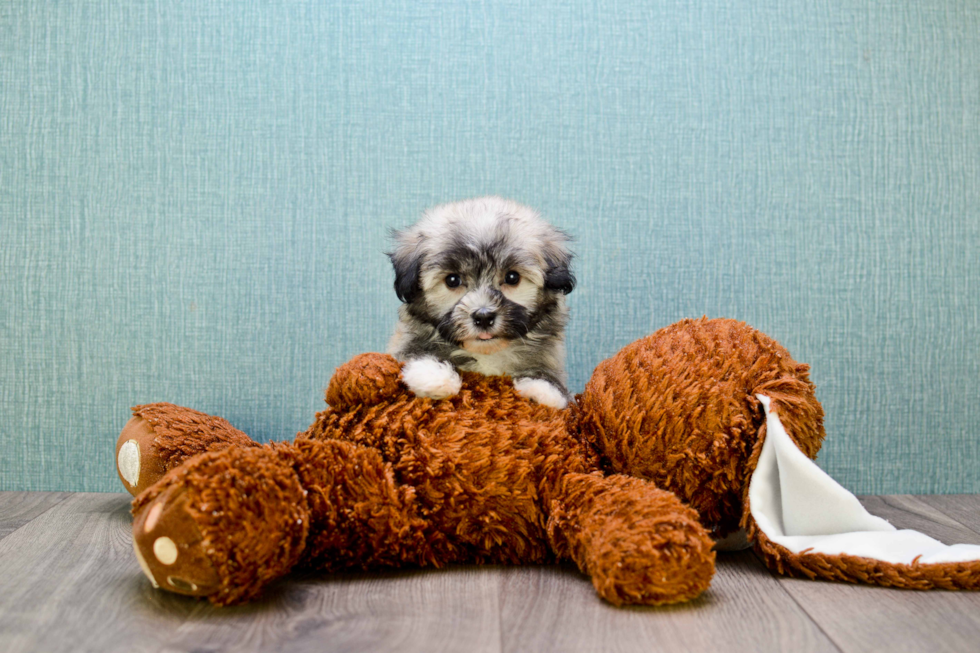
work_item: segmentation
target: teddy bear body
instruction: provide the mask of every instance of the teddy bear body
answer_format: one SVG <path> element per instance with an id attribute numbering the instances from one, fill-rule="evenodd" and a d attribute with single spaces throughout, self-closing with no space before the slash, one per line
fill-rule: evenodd
<path id="1" fill-rule="evenodd" d="M 326 566 L 369 565 L 371 560 L 441 565 L 458 562 L 491 563 L 541 563 L 556 558 L 548 539 L 548 508 L 558 497 L 562 480 L 568 474 L 587 474 L 596 470 L 595 461 L 589 461 L 585 447 L 568 432 L 565 413 L 533 403 L 518 395 L 509 379 L 465 373 L 462 392 L 442 402 L 416 398 L 400 387 L 384 397 L 358 397 L 358 404 L 342 400 L 331 387 L 332 404 L 296 442 L 345 442 L 354 445 L 359 455 L 390 477 L 411 534 L 403 543 L 387 541 L 360 549 L 351 545 L 343 546 L 345 561 L 331 555 Z M 390 378 L 397 379 L 398 367 L 390 358 L 365 355 L 348 364 L 360 368 L 357 378 L 362 378 L 364 368 L 388 367 Z M 487 414 L 488 397 L 494 397 L 493 409 Z M 347 370 L 334 377 L 341 384 Z"/>
<path id="2" fill-rule="evenodd" d="M 336 370 L 325 393 L 328 406 L 295 441 L 260 445 L 223 419 L 171 404 L 138 405 L 117 441 L 117 472 L 134 499 L 133 543 L 142 570 L 155 586 L 225 605 L 247 601 L 297 565 L 320 570 L 483 563 L 527 564 L 569 559 L 590 578 L 599 595 L 613 604 L 660 604 L 690 600 L 708 588 L 714 569 L 713 540 L 741 528 L 771 570 L 800 576 L 910 588 L 976 589 L 980 584 L 980 554 L 970 558 L 961 544 L 946 548 L 933 540 L 894 561 L 892 544 L 909 535 L 864 512 L 857 500 L 812 463 L 824 437 L 823 412 L 804 366 L 773 339 L 739 321 L 707 318 L 679 322 L 627 346 L 597 367 L 576 403 L 560 411 L 519 396 L 510 378 L 464 373 L 459 394 L 439 401 L 414 396 L 401 381 L 401 363 L 383 354 L 361 354 Z M 869 557 L 867 525 L 885 538 L 883 548 Z M 800 496 L 788 530 L 784 499 Z M 842 509 L 859 529 L 830 520 Z"/>
<path id="3" fill-rule="evenodd" d="M 599 365 L 576 402 L 563 411 L 539 405 L 515 392 L 512 379 L 466 373 L 458 395 L 440 400 L 415 397 L 401 381 L 401 363 L 383 354 L 363 354 L 337 369 L 326 392 L 328 406 L 294 442 L 259 445 L 222 419 L 169 404 L 138 406 L 117 443 L 117 470 L 134 499 L 134 545 L 145 574 L 160 587 L 226 604 L 248 600 L 297 565 L 324 570 L 474 563 L 526 564 L 570 559 L 590 579 L 601 597 L 613 603 L 658 604 L 692 599 L 708 587 L 714 568 L 713 542 L 741 528 L 772 570 L 809 577 L 915 588 L 975 589 L 980 583 L 978 561 L 903 562 L 865 556 L 850 549 L 791 549 L 794 534 L 781 531 L 779 512 L 763 514 L 768 531 L 761 529 L 749 501 L 754 478 L 761 478 L 758 497 L 779 497 L 782 470 L 777 466 L 755 476 L 772 423 L 800 460 L 814 459 L 824 438 L 823 415 L 805 364 L 797 363 L 779 343 L 742 322 L 707 318 L 681 321 L 633 343 Z M 814 491 L 828 492 L 825 475 L 813 464 L 805 473 Z M 807 531 L 808 512 L 792 515 Z"/>
<path id="4" fill-rule="evenodd" d="M 625 346 L 617 355 L 599 363 L 580 399 L 580 428 L 588 442 L 602 454 L 605 469 L 652 480 L 660 487 L 674 492 L 699 513 L 702 524 L 720 538 L 742 527 L 749 478 L 767 431 L 762 406 L 756 394 L 771 396 L 797 447 L 809 458 L 815 458 L 825 437 L 823 411 L 809 377 L 809 365 L 797 363 L 780 343 L 741 322 L 726 319 L 683 320 Z"/>
<path id="5" fill-rule="evenodd" d="M 326 394 L 329 407 L 293 442 L 258 446 L 221 419 L 166 404 L 137 407 L 119 442 L 142 430 L 144 451 L 156 447 L 163 478 L 141 493 L 134 502 L 134 543 L 144 571 L 155 583 L 176 592 L 206 596 L 220 605 L 246 600 L 296 565 L 325 570 L 461 563 L 535 563 L 569 558 L 591 577 L 601 596 L 614 603 L 661 603 L 693 598 L 707 586 L 713 573 L 712 543 L 694 511 L 648 480 L 600 471 L 598 455 L 579 437 L 577 412 L 541 406 L 517 394 L 510 378 L 465 374 L 460 394 L 440 401 L 415 397 L 399 382 L 400 364 L 387 355 L 365 353 L 336 370 Z M 206 442 L 203 452 L 193 445 Z"/>

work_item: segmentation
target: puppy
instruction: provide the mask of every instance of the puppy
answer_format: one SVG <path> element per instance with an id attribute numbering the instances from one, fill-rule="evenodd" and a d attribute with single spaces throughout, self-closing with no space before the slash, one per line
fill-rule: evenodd
<path id="1" fill-rule="evenodd" d="M 418 223 L 394 234 L 396 248 L 388 254 L 395 270 L 395 293 L 403 303 L 387 352 L 406 362 L 401 378 L 416 395 L 440 399 L 458 393 L 461 382 L 457 370 L 512 376 L 518 393 L 551 407 L 564 408 L 570 398 L 566 388 L 564 332 L 568 313 L 565 297 L 576 285 L 569 266 L 573 256 L 566 246 L 569 236 L 542 220 L 536 211 L 517 203 L 497 197 L 485 197 L 436 206 L 427 211 Z"/>

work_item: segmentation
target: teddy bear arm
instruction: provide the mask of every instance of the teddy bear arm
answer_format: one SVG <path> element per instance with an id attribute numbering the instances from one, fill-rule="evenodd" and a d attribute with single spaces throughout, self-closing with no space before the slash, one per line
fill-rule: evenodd
<path id="1" fill-rule="evenodd" d="M 179 466 L 190 457 L 209 451 L 215 451 L 234 446 L 250 447 L 259 446 L 252 439 L 222 418 L 184 407 L 168 403 L 155 403 L 132 407 L 133 416 L 122 429 L 116 444 L 116 466 L 117 472 L 126 490 L 135 496 L 156 482 L 169 470 Z"/>
<path id="2" fill-rule="evenodd" d="M 710 537 L 700 524 L 696 512 L 682 504 L 676 496 L 645 480 L 621 475 L 604 476 L 598 473 L 586 474 L 569 474 L 562 482 L 560 496 L 552 502 L 548 525 L 549 542 L 560 556 L 572 559 L 585 574 L 589 575 L 599 595 L 615 605 L 628 604 L 656 605 L 691 600 L 707 589 L 714 572 L 714 554 Z"/>
<path id="3" fill-rule="evenodd" d="M 389 354 L 369 353 L 356 356 L 343 365 L 337 368 L 330 381 L 326 393 L 326 401 L 334 410 L 344 410 L 360 405 L 374 405 L 395 398 L 405 390 L 400 381 L 401 364 Z"/>

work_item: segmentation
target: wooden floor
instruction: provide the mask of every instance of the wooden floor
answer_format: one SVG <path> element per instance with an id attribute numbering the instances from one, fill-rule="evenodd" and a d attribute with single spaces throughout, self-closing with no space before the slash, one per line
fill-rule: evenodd
<path id="1" fill-rule="evenodd" d="M 779 578 L 770 574 L 750 552 L 721 555 L 711 590 L 695 602 L 666 608 L 613 608 L 596 597 L 589 582 L 572 567 L 468 567 L 452 569 L 291 578 L 276 585 L 262 601 L 242 607 L 217 609 L 202 601 L 153 590 L 141 573 L 132 551 L 128 496 L 120 494 L 15 493 L 0 493 L 0 651 L 125 651 L 131 653 L 143 651 L 676 651 L 980 651 L 980 592 L 918 592 Z M 867 508 L 899 527 L 915 528 L 945 542 L 980 543 L 980 495 L 862 497 Z"/>

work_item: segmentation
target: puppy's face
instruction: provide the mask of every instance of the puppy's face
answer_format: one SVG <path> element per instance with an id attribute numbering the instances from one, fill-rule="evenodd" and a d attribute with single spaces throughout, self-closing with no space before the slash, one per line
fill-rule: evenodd
<path id="1" fill-rule="evenodd" d="M 396 274 L 395 289 L 413 319 L 433 326 L 444 340 L 473 353 L 492 354 L 508 347 L 515 341 L 559 336 L 565 320 L 564 296 L 574 288 L 574 279 L 569 270 L 571 255 L 566 246 L 567 236 L 542 220 L 532 209 L 494 196 L 439 206 L 427 212 L 417 224 L 394 235 L 399 246 L 390 255 Z"/>
<path id="2" fill-rule="evenodd" d="M 514 340 L 526 336 L 531 326 L 531 318 L 544 298 L 544 280 L 540 268 L 517 252 L 503 254 L 469 249 L 465 245 L 453 247 L 422 272 L 420 282 L 425 300 L 427 316 L 438 319 L 435 325 L 444 339 L 474 353 L 489 354 L 502 350 Z"/>

